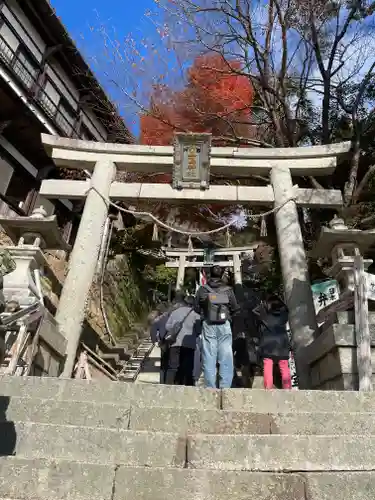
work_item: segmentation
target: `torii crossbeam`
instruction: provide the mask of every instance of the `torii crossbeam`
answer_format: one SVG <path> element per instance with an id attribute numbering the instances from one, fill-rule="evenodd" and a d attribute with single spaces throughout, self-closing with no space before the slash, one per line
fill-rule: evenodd
<path id="1" fill-rule="evenodd" d="M 92 179 L 87 181 L 47 180 L 42 183 L 40 194 L 46 198 L 86 199 L 85 205 L 56 317 L 62 332 L 68 340 L 67 359 L 63 375 L 70 376 L 72 371 L 84 316 L 84 306 L 94 274 L 108 211 L 106 200 L 134 202 L 138 200 L 205 203 L 210 202 L 281 207 L 275 211 L 275 219 L 286 301 L 289 308 L 289 320 L 296 351 L 296 358 L 301 387 L 305 386 L 303 378 L 303 367 L 298 365 L 298 351 L 311 342 L 317 329 L 315 314 L 308 275 L 307 262 L 296 206 L 339 209 L 342 205 L 341 191 L 304 189 L 293 186 L 292 177 L 306 175 L 323 176 L 332 174 L 338 161 L 350 148 L 350 143 L 342 143 L 325 146 L 265 149 L 221 147 L 211 149 L 211 168 L 214 173 L 239 178 L 261 173 L 270 175 L 270 185 L 265 187 L 215 185 L 203 190 L 185 188 L 178 191 L 168 184 L 120 183 L 114 181 L 116 169 L 131 172 L 160 172 L 171 171 L 174 159 L 172 147 L 127 145 L 100 143 L 42 135 L 42 141 L 57 166 L 92 170 Z"/>

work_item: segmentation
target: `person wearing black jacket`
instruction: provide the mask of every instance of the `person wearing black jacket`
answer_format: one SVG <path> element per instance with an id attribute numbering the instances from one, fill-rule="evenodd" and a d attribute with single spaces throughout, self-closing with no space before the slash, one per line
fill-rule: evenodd
<path id="1" fill-rule="evenodd" d="M 231 320 L 234 314 L 236 314 L 239 308 L 232 288 L 223 283 L 222 278 L 222 269 L 218 266 L 212 266 L 210 278 L 207 284 L 199 288 L 196 295 L 195 304 L 195 311 L 202 316 L 202 359 L 205 387 L 210 388 L 216 388 L 216 371 L 217 363 L 219 363 L 219 384 L 220 388 L 230 388 L 232 384 L 234 368 L 233 363 L 232 338 Z"/>
<path id="2" fill-rule="evenodd" d="M 264 385 L 265 389 L 273 389 L 273 366 L 275 362 L 279 365 L 283 389 L 291 389 L 292 385 L 291 380 L 291 375 L 288 361 L 290 354 L 290 345 L 286 325 L 288 321 L 288 311 L 286 306 L 278 296 L 274 295 L 270 295 L 267 299 L 265 305 L 258 310 L 260 322 L 260 331 L 259 354 L 263 361 Z"/>

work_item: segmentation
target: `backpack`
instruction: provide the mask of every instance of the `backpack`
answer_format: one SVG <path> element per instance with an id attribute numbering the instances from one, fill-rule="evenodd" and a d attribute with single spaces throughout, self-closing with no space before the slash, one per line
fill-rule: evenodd
<path id="1" fill-rule="evenodd" d="M 219 289 L 214 289 L 207 285 L 205 285 L 204 288 L 208 292 L 207 299 L 207 315 L 206 320 L 210 323 L 223 324 L 228 321 L 230 316 L 229 305 L 229 295 L 228 293 L 230 289 L 229 287 L 223 287 Z"/>
<path id="2" fill-rule="evenodd" d="M 183 319 L 182 321 L 179 321 L 175 323 L 171 329 L 167 331 L 162 341 L 164 345 L 169 347 L 173 345 L 176 341 L 179 334 L 182 329 L 184 323 L 187 318 L 193 311 L 193 309 L 190 309 Z"/>

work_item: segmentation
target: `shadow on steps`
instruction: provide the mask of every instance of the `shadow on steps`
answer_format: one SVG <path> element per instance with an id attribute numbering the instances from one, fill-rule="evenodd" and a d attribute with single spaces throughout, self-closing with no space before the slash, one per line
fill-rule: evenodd
<path id="1" fill-rule="evenodd" d="M 8 421 L 6 415 L 7 410 L 10 402 L 10 397 L 4 396 L 0 396 L 0 456 L 11 456 L 15 454 L 15 450 L 17 437 L 14 422 Z"/>

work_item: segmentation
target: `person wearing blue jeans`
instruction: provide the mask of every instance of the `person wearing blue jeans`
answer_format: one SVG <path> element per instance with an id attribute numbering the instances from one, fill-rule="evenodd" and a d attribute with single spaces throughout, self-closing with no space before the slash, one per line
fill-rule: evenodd
<path id="1" fill-rule="evenodd" d="M 203 320 L 202 329 L 202 358 L 205 386 L 209 388 L 216 388 L 217 372 L 217 363 L 219 363 L 219 388 L 231 388 L 234 370 L 232 344 L 232 332 L 229 320 L 223 324 L 209 324 Z"/>
<path id="2" fill-rule="evenodd" d="M 234 370 L 232 344 L 232 331 L 230 321 L 233 315 L 237 312 L 239 308 L 232 288 L 223 283 L 222 278 L 222 269 L 218 266 L 213 266 L 211 270 L 211 276 L 207 284 L 200 287 L 196 294 L 195 305 L 195 311 L 201 315 L 202 321 L 202 359 L 205 387 L 210 388 L 216 388 L 216 372 L 217 364 L 219 364 L 219 388 L 230 388 L 232 384 Z"/>

